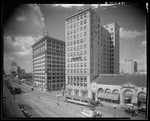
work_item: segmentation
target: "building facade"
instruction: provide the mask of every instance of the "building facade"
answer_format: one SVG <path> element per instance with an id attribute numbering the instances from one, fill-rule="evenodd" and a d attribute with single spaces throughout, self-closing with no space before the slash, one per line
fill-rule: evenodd
<path id="1" fill-rule="evenodd" d="M 16 77 L 18 73 L 18 69 L 17 62 L 12 62 L 11 65 L 11 70 L 10 70 L 12 77 Z"/>
<path id="2" fill-rule="evenodd" d="M 120 73 L 128 74 L 132 74 L 136 72 L 137 72 L 137 62 L 132 60 L 125 60 L 125 61 L 120 63 Z"/>
<path id="3" fill-rule="evenodd" d="M 94 80 L 91 84 L 91 91 L 92 99 L 96 100 L 100 100 L 102 102 L 108 102 L 114 104 L 114 103 L 116 104 L 123 105 L 127 103 L 134 103 L 139 106 L 142 104 L 146 104 L 147 86 L 147 76 L 145 75 L 118 75 L 120 74 L 114 75 L 101 75 L 100 73 L 99 77 Z M 95 93 L 94 95 L 92 94 Z"/>
<path id="4" fill-rule="evenodd" d="M 100 17 L 95 11 L 90 8 L 84 10 L 70 16 L 65 19 L 65 30 L 66 52 L 66 78 L 67 90 L 69 95 L 76 95 L 89 98 L 91 97 L 90 90 L 90 85 L 93 79 L 97 77 L 100 74 L 106 74 L 104 73 L 110 74 L 119 73 L 119 41 L 119 26 L 115 23 L 108 25 L 107 24 L 108 28 L 104 26 L 105 27 L 101 26 L 100 21 Z M 110 29 L 113 28 L 113 31 Z M 110 34 L 113 33 L 112 35 Z"/>
<path id="5" fill-rule="evenodd" d="M 52 38 L 46 35 L 44 35 L 37 39 L 37 41 L 32 45 L 33 53 L 33 78 L 35 82 L 37 88 L 41 89 L 41 91 L 45 91 L 58 90 L 62 88 L 63 85 L 64 87 L 65 81 L 65 42 L 62 41 L 57 39 Z"/>

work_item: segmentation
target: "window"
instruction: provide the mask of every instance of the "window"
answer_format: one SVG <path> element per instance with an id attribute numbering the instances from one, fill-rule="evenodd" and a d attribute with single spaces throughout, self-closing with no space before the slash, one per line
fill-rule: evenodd
<path id="1" fill-rule="evenodd" d="M 86 24 L 86 18 L 84 21 L 84 24 Z"/>
<path id="2" fill-rule="evenodd" d="M 84 38 L 84 42 L 86 42 L 86 38 Z"/>
<path id="3" fill-rule="evenodd" d="M 79 86 L 79 76 L 77 76 L 77 86 Z"/>
<path id="4" fill-rule="evenodd" d="M 86 61 L 86 55 L 84 58 L 84 61 Z"/>
<path id="5" fill-rule="evenodd" d="M 81 86 L 83 86 L 83 77 L 81 75 Z"/>
<path id="6" fill-rule="evenodd" d="M 82 17 L 84 16 L 80 15 L 80 19 L 84 18 Z"/>
<path id="7" fill-rule="evenodd" d="M 84 18 L 86 18 L 86 13 L 84 13 Z"/>
<path id="8" fill-rule="evenodd" d="M 74 84 L 76 87 L 76 76 L 74 76 Z"/>
<path id="9" fill-rule="evenodd" d="M 80 24 L 81 26 L 83 23 L 83 21 L 81 21 Z"/>
<path id="10" fill-rule="evenodd" d="M 79 16 L 77 16 L 77 20 L 79 20 Z"/>
<path id="11" fill-rule="evenodd" d="M 84 76 L 84 86 L 87 86 L 87 78 L 88 77 Z"/>
<path id="12" fill-rule="evenodd" d="M 84 30 L 86 30 L 86 24 L 84 27 Z"/>
<path id="13" fill-rule="evenodd" d="M 84 55 L 86 55 L 86 50 L 84 50 Z"/>

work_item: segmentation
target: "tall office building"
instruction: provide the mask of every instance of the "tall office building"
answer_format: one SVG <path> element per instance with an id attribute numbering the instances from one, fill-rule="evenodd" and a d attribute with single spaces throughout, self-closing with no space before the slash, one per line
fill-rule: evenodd
<path id="1" fill-rule="evenodd" d="M 38 88 L 42 91 L 45 91 L 58 90 L 62 88 L 63 85 L 64 87 L 65 81 L 65 42 L 63 41 L 52 38 L 46 35 L 44 35 L 37 39 L 37 41 L 32 45 L 33 53 L 33 78 L 37 87 Z"/>
<path id="2" fill-rule="evenodd" d="M 110 42 L 111 44 L 109 49 L 110 53 L 110 72 L 114 73 L 115 74 L 119 74 L 119 68 L 120 70 L 119 63 L 119 57 L 120 53 L 119 55 L 120 50 L 119 52 L 120 46 L 120 38 L 119 31 L 120 27 L 115 23 L 110 23 L 112 24 L 108 24 L 104 26 L 109 32 L 110 33 L 110 37 L 111 41 Z"/>
<path id="3" fill-rule="evenodd" d="M 81 11 L 66 18 L 65 21 L 65 30 L 66 52 L 66 80 L 67 88 L 66 88 L 69 95 L 76 95 L 87 98 L 91 98 L 90 90 L 91 88 L 91 83 L 95 77 L 96 78 L 99 74 L 110 74 L 119 73 L 119 69 L 117 64 L 119 61 L 119 54 L 118 50 L 119 46 L 119 42 L 115 42 L 115 41 L 119 41 L 119 38 L 117 38 L 119 33 L 119 27 L 118 25 L 113 23 L 114 24 L 106 25 L 110 28 L 113 28 L 113 34 L 111 39 L 111 34 L 109 29 L 102 26 L 101 27 L 100 21 L 100 17 L 95 11 L 90 8 Z M 118 52 L 117 54 L 114 52 Z M 118 61 L 118 62 L 114 62 L 114 61 Z M 117 67 L 115 70 L 115 66 Z M 116 46 L 113 45 L 115 44 Z"/>
<path id="4" fill-rule="evenodd" d="M 17 77 L 16 76 L 18 73 L 18 69 L 17 62 L 12 62 L 11 64 L 11 68 L 10 72 L 11 70 L 11 74 L 13 77 Z"/>
<path id="5" fill-rule="evenodd" d="M 126 60 L 120 63 L 120 73 L 127 74 L 135 74 L 133 73 L 137 72 L 137 62 L 132 60 Z"/>

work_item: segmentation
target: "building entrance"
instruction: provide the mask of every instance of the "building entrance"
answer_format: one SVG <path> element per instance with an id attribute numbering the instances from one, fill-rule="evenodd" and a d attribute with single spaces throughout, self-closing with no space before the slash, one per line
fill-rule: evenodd
<path id="1" fill-rule="evenodd" d="M 92 93 L 92 98 L 94 102 L 95 100 L 95 93 Z"/>
<path id="2" fill-rule="evenodd" d="M 131 103 L 133 97 L 133 93 L 132 90 L 126 90 L 123 92 L 124 104 Z"/>

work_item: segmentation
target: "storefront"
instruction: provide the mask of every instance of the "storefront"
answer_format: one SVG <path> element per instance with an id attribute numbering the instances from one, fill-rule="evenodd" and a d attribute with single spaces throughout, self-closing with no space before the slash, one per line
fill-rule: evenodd
<path id="1" fill-rule="evenodd" d="M 98 78 L 94 79 L 94 80 L 91 84 L 91 93 L 90 98 L 93 99 L 95 94 L 95 99 L 104 102 L 113 103 L 117 104 L 124 105 L 128 103 L 130 103 L 138 105 L 146 104 L 146 76 L 132 75 L 123 76 L 121 75 L 102 75 L 101 77 L 101 74 Z"/>
<path id="2" fill-rule="evenodd" d="M 119 102 L 119 94 L 113 94 L 109 93 L 105 92 L 107 93 L 101 92 L 98 94 L 98 99 L 102 101 L 108 102 L 112 103 L 110 102 L 117 103 Z"/>
<path id="3" fill-rule="evenodd" d="M 138 94 L 138 106 L 145 105 L 146 105 L 146 94 L 143 92 L 142 92 Z"/>

